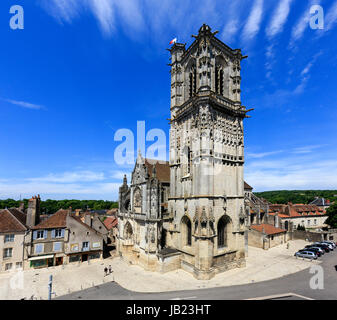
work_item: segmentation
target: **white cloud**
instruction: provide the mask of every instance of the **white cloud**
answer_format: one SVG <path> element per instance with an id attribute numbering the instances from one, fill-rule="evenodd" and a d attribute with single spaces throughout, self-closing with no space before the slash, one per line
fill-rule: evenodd
<path id="1" fill-rule="evenodd" d="M 330 155 L 330 159 L 323 155 L 317 152 L 316 154 L 290 156 L 275 160 L 265 161 L 256 160 L 248 162 L 245 168 L 245 179 L 254 187 L 255 191 L 279 190 L 290 189 L 337 189 L 337 163 Z"/>
<path id="2" fill-rule="evenodd" d="M 256 36 L 260 29 L 260 25 L 262 20 L 263 11 L 263 7 L 264 1 L 262 0 L 255 0 L 252 9 L 245 26 L 243 32 L 243 38 L 245 41 L 250 40 Z"/>
<path id="3" fill-rule="evenodd" d="M 41 109 L 45 109 L 45 107 L 41 105 L 34 104 L 22 101 L 15 100 L 9 99 L 2 99 L 5 101 L 11 104 L 19 106 L 24 108 L 37 110 Z"/>
<path id="4" fill-rule="evenodd" d="M 0 182 L 0 198 L 18 198 L 20 195 L 24 198 L 28 198 L 35 194 L 40 194 L 43 199 L 49 198 L 51 197 L 61 199 L 72 197 L 87 199 L 91 199 L 95 196 L 95 199 L 118 199 L 118 189 L 121 184 L 119 183 L 91 183 L 90 185 L 86 185 L 78 183 L 63 184 L 47 182 L 25 182 L 13 181 L 4 183 Z"/>
<path id="5" fill-rule="evenodd" d="M 30 178 L 29 181 L 43 182 L 60 183 L 86 182 L 101 181 L 105 179 L 105 176 L 103 172 L 95 173 L 97 172 L 87 171 L 81 171 L 77 172 L 66 172 L 59 174 L 54 174 L 52 173 L 42 177 Z"/>
<path id="6" fill-rule="evenodd" d="M 290 10 L 290 6 L 293 0 L 282 0 L 275 11 L 269 25 L 266 30 L 266 33 L 269 38 L 272 38 L 278 34 L 283 31 L 284 24 L 286 23 Z"/>
<path id="7" fill-rule="evenodd" d="M 110 177 L 103 172 L 85 171 L 76 171 L 72 172 L 65 172 L 57 174 L 52 173 L 44 176 L 38 177 L 18 179 L 0 179 L 0 198 L 6 198 L 10 197 L 17 198 L 21 195 L 24 197 L 29 197 L 35 194 L 39 194 L 45 198 L 50 197 L 59 199 L 72 197 L 84 199 L 118 199 L 118 192 L 119 188 L 122 183 L 122 179 L 116 182 L 111 182 Z"/>

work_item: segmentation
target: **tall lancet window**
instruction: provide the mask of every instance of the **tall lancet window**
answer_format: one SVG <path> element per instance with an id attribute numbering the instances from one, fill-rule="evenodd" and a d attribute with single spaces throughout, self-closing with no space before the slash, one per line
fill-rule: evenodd
<path id="1" fill-rule="evenodd" d="M 191 246 L 192 244 L 192 232 L 191 223 L 190 219 L 186 216 L 184 216 L 181 221 L 181 225 L 182 229 L 181 230 L 182 242 L 182 246 Z"/>
<path id="2" fill-rule="evenodd" d="M 228 238 L 227 240 L 228 233 L 228 229 L 230 225 L 230 219 L 228 216 L 224 216 L 218 221 L 217 230 L 217 234 L 218 238 L 217 239 L 217 243 L 219 248 L 223 247 L 227 247 L 228 243 Z"/>
<path id="3" fill-rule="evenodd" d="M 191 172 L 191 168 L 192 160 L 191 151 L 189 147 L 187 149 L 187 162 L 188 160 L 187 167 L 187 173 L 190 174 Z"/>
<path id="4" fill-rule="evenodd" d="M 189 98 L 192 98 L 195 93 L 197 92 L 196 87 L 197 89 L 197 71 L 194 63 L 192 62 L 193 63 L 190 68 L 189 71 L 188 78 L 189 76 Z"/>
<path id="5" fill-rule="evenodd" d="M 215 81 L 216 93 L 222 95 L 224 94 L 224 72 L 222 68 L 218 66 L 216 68 L 215 77 Z"/>

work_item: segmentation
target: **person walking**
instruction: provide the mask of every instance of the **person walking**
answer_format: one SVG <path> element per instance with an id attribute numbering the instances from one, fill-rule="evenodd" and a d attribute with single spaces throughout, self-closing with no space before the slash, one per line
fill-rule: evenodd
<path id="1" fill-rule="evenodd" d="M 109 265 L 109 274 L 113 273 L 112 272 L 112 267 L 113 266 Z"/>
<path id="2" fill-rule="evenodd" d="M 104 269 L 104 276 L 107 276 L 108 268 L 106 266 Z"/>

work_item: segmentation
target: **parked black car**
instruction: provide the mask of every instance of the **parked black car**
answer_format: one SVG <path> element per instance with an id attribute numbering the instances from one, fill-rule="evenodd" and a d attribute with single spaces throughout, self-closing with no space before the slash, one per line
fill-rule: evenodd
<path id="1" fill-rule="evenodd" d="M 315 244 L 315 246 L 321 248 L 325 250 L 325 252 L 330 252 L 330 249 L 328 245 L 320 244 Z"/>

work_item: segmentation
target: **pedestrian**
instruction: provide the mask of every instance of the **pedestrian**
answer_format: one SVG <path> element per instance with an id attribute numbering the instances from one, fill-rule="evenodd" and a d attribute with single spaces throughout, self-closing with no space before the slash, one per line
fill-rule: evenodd
<path id="1" fill-rule="evenodd" d="M 113 273 L 112 272 L 112 268 L 110 264 L 109 266 L 109 274 Z"/>
<path id="2" fill-rule="evenodd" d="M 104 276 L 106 276 L 108 271 L 108 268 L 106 266 L 104 269 Z"/>

